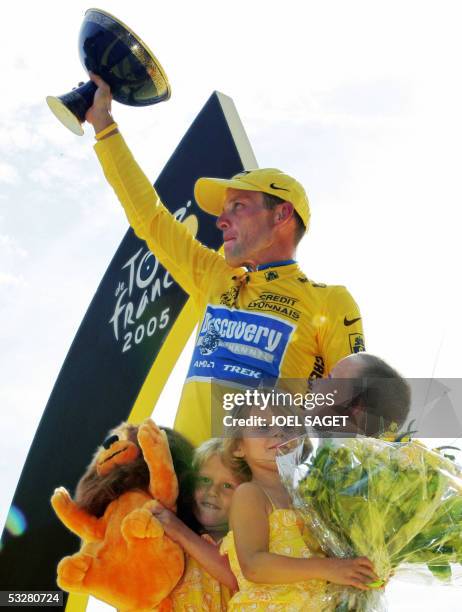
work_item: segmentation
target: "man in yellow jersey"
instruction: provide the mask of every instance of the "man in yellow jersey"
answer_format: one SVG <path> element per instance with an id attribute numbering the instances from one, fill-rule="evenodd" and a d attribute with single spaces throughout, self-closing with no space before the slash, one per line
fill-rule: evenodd
<path id="1" fill-rule="evenodd" d="M 276 169 L 261 169 L 241 172 L 230 180 L 206 178 L 198 179 L 195 188 L 195 197 L 200 207 L 218 217 L 217 225 L 223 231 L 224 257 L 201 244 L 164 207 L 153 187 L 135 161 L 118 130 L 111 114 L 111 96 L 109 87 L 97 75 L 90 75 L 98 88 L 86 118 L 94 126 L 97 142 L 95 149 L 107 179 L 114 189 L 124 208 L 131 226 L 194 301 L 201 321 L 191 362 L 174 426 L 196 445 L 211 436 L 211 380 L 253 386 L 283 378 L 307 379 L 325 376 L 343 356 L 364 350 L 361 318 L 357 305 L 345 288 L 314 283 L 307 278 L 294 259 L 296 246 L 308 227 L 310 214 L 308 200 L 303 187 L 294 179 Z"/>

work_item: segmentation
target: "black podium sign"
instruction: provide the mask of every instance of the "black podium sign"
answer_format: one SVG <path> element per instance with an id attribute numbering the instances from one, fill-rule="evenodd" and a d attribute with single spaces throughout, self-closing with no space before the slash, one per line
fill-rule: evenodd
<path id="1" fill-rule="evenodd" d="M 150 415 L 169 374 L 196 322 L 186 295 L 148 249 L 129 229 L 108 268 L 82 322 L 65 360 L 46 407 L 27 458 L 12 504 L 25 517 L 25 529 L 21 536 L 12 536 L 6 528 L 2 537 L 3 547 L 0 553 L 0 590 L 56 590 L 56 566 L 61 558 L 78 550 L 79 542 L 56 518 L 49 501 L 55 487 L 63 485 L 72 492 L 96 449 L 109 429 L 126 419 L 137 422 Z M 254 156 L 231 99 L 215 92 L 207 102 L 177 147 L 155 184 L 164 204 L 182 221 L 194 215 L 198 222 L 197 238 L 207 246 L 218 248 L 223 240 L 215 225 L 215 219 L 201 211 L 194 200 L 193 189 L 196 179 L 201 176 L 229 177 L 247 167 L 256 167 Z M 67 609 L 76 610 L 85 608 L 86 597 L 70 596 Z"/>

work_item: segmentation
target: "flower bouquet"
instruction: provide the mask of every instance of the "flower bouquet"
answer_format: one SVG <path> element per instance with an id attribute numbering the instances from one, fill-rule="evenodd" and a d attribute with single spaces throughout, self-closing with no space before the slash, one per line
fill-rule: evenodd
<path id="1" fill-rule="evenodd" d="M 404 571 L 430 576 L 446 584 L 462 583 L 462 474 L 452 460 L 416 441 L 402 442 L 389 442 L 379 439 L 361 437 L 324 440 L 302 436 L 279 447 L 277 462 L 282 479 L 293 499 L 295 507 L 299 508 L 307 525 L 328 556 L 345 557 L 367 556 L 372 562 L 381 580 L 368 586 L 379 587 L 384 585 L 392 573 Z M 380 590 L 361 591 L 332 585 L 333 590 L 337 589 L 335 612 L 384 609 Z"/>

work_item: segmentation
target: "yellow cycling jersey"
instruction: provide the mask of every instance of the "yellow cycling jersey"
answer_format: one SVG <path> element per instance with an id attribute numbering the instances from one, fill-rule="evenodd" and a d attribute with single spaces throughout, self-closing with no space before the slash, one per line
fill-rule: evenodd
<path id="1" fill-rule="evenodd" d="M 276 381 L 280 379 L 309 379 L 327 375 L 337 362 L 346 355 L 364 350 L 361 316 L 355 302 L 345 287 L 320 285 L 308 279 L 296 263 L 248 272 L 245 268 L 231 268 L 221 255 L 203 245 L 164 207 L 153 187 L 136 162 L 120 134 L 116 134 L 96 143 L 95 148 L 107 179 L 115 191 L 137 236 L 143 240 L 161 263 L 192 298 L 197 308 L 200 322 L 195 346 L 176 417 L 175 428 L 197 445 L 211 436 L 211 380 L 256 387 L 263 381 Z"/>

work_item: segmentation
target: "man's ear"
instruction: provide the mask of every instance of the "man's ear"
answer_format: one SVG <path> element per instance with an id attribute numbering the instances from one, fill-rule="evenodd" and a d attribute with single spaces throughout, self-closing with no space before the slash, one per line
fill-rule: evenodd
<path id="1" fill-rule="evenodd" d="M 351 406 L 350 411 L 352 417 L 353 415 L 356 424 L 358 424 L 359 419 L 361 418 L 364 413 L 364 409 L 360 403 L 354 404 L 356 405 Z"/>
<path id="2" fill-rule="evenodd" d="M 275 216 L 275 221 L 280 224 L 286 222 L 293 216 L 294 208 L 292 204 L 288 202 L 284 202 L 279 204 L 278 205 L 277 210 Z"/>
<path id="3" fill-rule="evenodd" d="M 350 409 L 351 417 L 352 415 L 354 423 L 358 428 L 360 434 L 367 435 L 366 429 L 367 423 L 367 413 L 366 406 L 364 400 L 360 397 L 355 400 Z"/>

